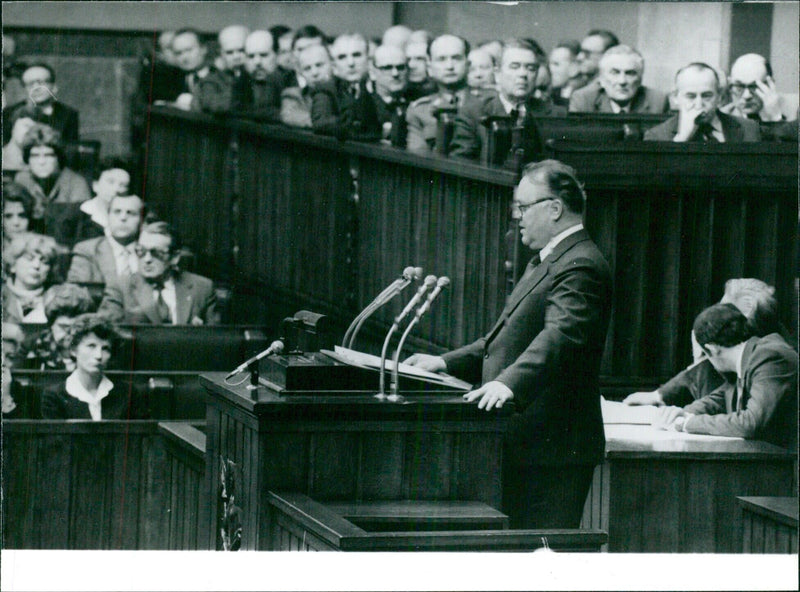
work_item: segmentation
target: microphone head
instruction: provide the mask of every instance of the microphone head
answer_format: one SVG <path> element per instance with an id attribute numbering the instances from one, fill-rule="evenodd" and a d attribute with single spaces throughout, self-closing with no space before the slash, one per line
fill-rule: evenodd
<path id="1" fill-rule="evenodd" d="M 412 279 L 415 280 L 415 281 L 421 279 L 423 274 L 423 269 L 420 267 L 415 267 L 413 268 Z"/>
<path id="2" fill-rule="evenodd" d="M 438 288 L 443 288 L 449 285 L 450 284 L 450 280 L 447 276 L 443 276 L 438 279 L 437 284 Z"/>
<path id="3" fill-rule="evenodd" d="M 423 282 L 425 286 L 430 287 L 436 284 L 437 280 L 436 276 L 432 275 L 429 275 L 425 277 L 424 282 Z"/>
<path id="4" fill-rule="evenodd" d="M 284 343 L 280 340 L 275 340 L 277 341 L 273 341 L 269 348 L 275 353 L 282 353 L 285 347 Z"/>
<path id="5" fill-rule="evenodd" d="M 408 266 L 403 270 L 402 275 L 403 279 L 410 281 L 414 279 L 415 269 L 413 266 Z"/>

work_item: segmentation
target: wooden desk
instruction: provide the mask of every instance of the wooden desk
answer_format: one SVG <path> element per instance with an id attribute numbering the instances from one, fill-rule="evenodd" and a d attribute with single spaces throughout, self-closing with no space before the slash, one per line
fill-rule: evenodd
<path id="1" fill-rule="evenodd" d="M 794 497 L 739 497 L 738 501 L 742 514 L 743 529 L 742 548 L 743 553 L 781 553 L 798 554 L 798 499 Z"/>

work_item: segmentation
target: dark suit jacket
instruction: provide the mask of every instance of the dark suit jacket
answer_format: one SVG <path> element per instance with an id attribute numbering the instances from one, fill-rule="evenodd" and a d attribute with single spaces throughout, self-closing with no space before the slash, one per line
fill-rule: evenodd
<path id="1" fill-rule="evenodd" d="M 512 389 L 515 408 L 506 441 L 509 462 L 522 465 L 545 464 L 590 464 L 602 461 L 605 443 L 598 382 L 601 361 L 611 311 L 612 281 L 608 264 L 584 229 L 565 238 L 543 262 L 521 278 L 511 295 L 498 321 L 485 337 L 443 356 L 449 372 L 473 383 L 497 380 Z"/>
<path id="2" fill-rule="evenodd" d="M 726 142 L 756 142 L 761 140 L 758 122 L 743 119 L 733 116 L 727 115 L 718 111 L 717 113 L 721 123 Z M 662 123 L 646 131 L 643 138 L 646 141 L 672 141 L 678 129 L 679 115 L 675 115 Z"/>
<path id="3" fill-rule="evenodd" d="M 162 324 L 157 308 L 152 286 L 138 273 L 134 273 L 130 277 L 115 284 L 107 284 L 98 313 L 107 315 L 116 322 L 152 324 Z M 173 277 L 175 283 L 177 307 L 177 325 L 191 324 L 198 318 L 205 324 L 218 324 L 216 309 L 216 296 L 213 283 L 210 279 L 184 271 L 177 274 Z"/>
<path id="4" fill-rule="evenodd" d="M 388 135 L 382 134 L 382 139 L 388 140 L 394 147 L 405 148 L 408 134 L 408 127 L 406 121 L 406 114 L 408 106 L 408 101 L 405 96 L 395 99 L 392 104 L 387 104 L 377 93 L 373 93 L 372 98 L 374 102 L 377 115 L 382 128 L 384 124 L 390 123 L 390 130 Z"/>
<path id="5" fill-rule="evenodd" d="M 743 351 L 741 366 L 743 379 L 738 398 L 734 404 L 735 383 L 727 382 L 715 391 L 684 408 L 686 412 L 696 414 L 686 425 L 687 432 L 749 438 L 767 441 L 793 450 L 797 450 L 798 390 L 798 355 L 779 334 L 771 334 L 765 337 L 754 337 L 748 340 Z"/>
<path id="6" fill-rule="evenodd" d="M 78 242 L 73 249 L 71 263 L 67 277 L 67 282 L 86 283 L 114 283 L 118 281 L 116 264 L 112 249 L 105 236 Z"/>
<path id="7" fill-rule="evenodd" d="M 54 102 L 52 115 L 46 115 L 38 108 L 25 101 L 5 108 L 2 113 L 3 121 L 3 146 L 10 141 L 13 125 L 19 117 L 29 117 L 35 121 L 48 125 L 60 132 L 63 142 L 73 142 L 79 140 L 79 115 L 77 111 L 58 101 Z"/>
<path id="8" fill-rule="evenodd" d="M 148 419 L 150 415 L 146 398 L 134 385 L 126 381 L 117 380 L 112 389 L 101 402 L 101 416 L 103 420 L 123 420 Z M 67 393 L 65 382 L 60 385 L 48 388 L 42 394 L 41 410 L 42 418 L 47 419 L 81 419 L 92 420 L 88 404 L 79 400 Z"/>
<path id="9" fill-rule="evenodd" d="M 331 81 L 317 85 L 312 91 L 311 121 L 314 132 L 318 134 L 334 136 L 342 140 L 349 139 L 359 141 L 379 141 L 382 130 L 376 107 L 365 80 L 360 81 L 360 89 L 358 98 L 354 98 L 350 93 L 350 83 L 335 77 Z"/>
<path id="10" fill-rule="evenodd" d="M 488 116 L 506 116 L 507 112 L 496 92 L 488 92 L 476 97 L 470 96 L 459 110 L 455 120 L 453 135 L 449 150 L 451 156 L 477 160 L 482 157 L 482 151 L 487 143 L 487 130 L 481 123 L 482 118 Z M 525 150 L 527 160 L 533 160 L 542 152 L 543 146 L 541 135 L 535 122 L 536 116 L 559 116 L 566 115 L 566 111 L 562 108 L 556 106 L 549 102 L 544 102 L 531 98 L 526 103 L 525 133 L 527 140 Z"/>
<path id="11" fill-rule="evenodd" d="M 604 113 L 613 113 L 610 99 L 600 84 L 593 84 L 574 91 L 569 100 L 569 112 Z M 660 114 L 669 112 L 669 103 L 666 93 L 641 85 L 632 100 L 630 106 L 630 113 L 645 113 Z"/>

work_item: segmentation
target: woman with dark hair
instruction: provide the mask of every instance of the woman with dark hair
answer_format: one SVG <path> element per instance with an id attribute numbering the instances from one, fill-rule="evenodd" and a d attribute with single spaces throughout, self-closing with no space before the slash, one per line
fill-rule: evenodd
<path id="1" fill-rule="evenodd" d="M 81 175 L 64 166 L 64 147 L 59 133 L 48 126 L 37 124 L 27 132 L 23 141 L 23 159 L 28 168 L 17 173 L 14 180 L 25 187 L 34 198 L 33 218 L 37 221 L 43 221 L 45 233 L 54 237 L 60 244 L 68 244 L 59 234 L 61 225 L 58 220 L 60 209 L 54 208 L 52 204 L 76 204 L 90 199 L 91 195 L 87 182 Z"/>
<path id="2" fill-rule="evenodd" d="M 46 389 L 43 394 L 41 407 L 43 419 L 85 419 L 94 421 L 107 420 L 147 419 L 149 415 L 146 401 L 132 383 L 119 381 L 116 385 L 105 375 L 105 370 L 119 338 L 116 328 L 107 318 L 95 314 L 88 314 L 78 317 L 73 325 L 70 342 L 70 351 L 75 364 L 75 369 L 62 384 Z"/>
<path id="3" fill-rule="evenodd" d="M 3 184 L 3 249 L 6 249 L 14 237 L 29 230 L 34 204 L 32 196 L 22 185 L 12 182 Z"/>
<path id="4" fill-rule="evenodd" d="M 2 308 L 4 320 L 20 323 L 46 323 L 43 297 L 45 289 L 52 280 L 51 272 L 60 248 L 53 238 L 35 233 L 26 232 L 18 235 L 11 240 L 8 247 L 3 250 L 4 278 L 2 289 Z"/>

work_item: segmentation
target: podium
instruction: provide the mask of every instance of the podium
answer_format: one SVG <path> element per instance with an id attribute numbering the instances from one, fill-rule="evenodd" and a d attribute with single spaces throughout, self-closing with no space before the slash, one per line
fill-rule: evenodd
<path id="1" fill-rule="evenodd" d="M 206 548 L 220 549 L 233 544 L 248 550 L 274 550 L 270 540 L 274 518 L 269 492 L 296 492 L 319 502 L 343 502 L 416 500 L 429 501 L 476 501 L 498 509 L 501 504 L 500 466 L 502 455 L 502 438 L 510 412 L 486 413 L 453 392 L 403 392 L 404 402 L 394 403 L 378 400 L 369 393 L 327 390 L 323 384 L 317 393 L 285 394 L 265 386 L 249 391 L 246 382 L 239 386 L 227 386 L 222 372 L 200 376 L 207 391 L 206 468 L 205 491 L 211 501 L 205 530 L 209 538 Z"/>

